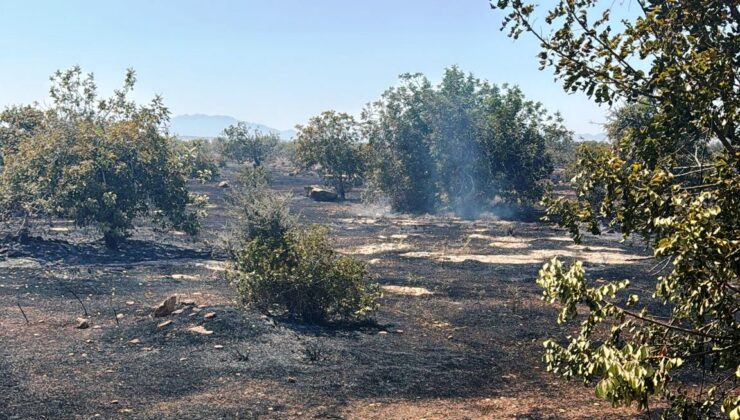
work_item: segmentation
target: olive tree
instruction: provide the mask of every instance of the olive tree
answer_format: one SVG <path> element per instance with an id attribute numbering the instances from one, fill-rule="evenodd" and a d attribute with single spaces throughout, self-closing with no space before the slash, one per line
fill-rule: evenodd
<path id="1" fill-rule="evenodd" d="M 21 219 L 19 234 L 27 230 L 29 220 L 41 216 L 56 216 L 71 219 L 79 226 L 94 225 L 103 233 L 106 245 L 114 247 L 129 234 L 135 219 L 140 216 L 150 216 L 159 223 L 182 229 L 193 234 L 199 229 L 198 218 L 204 205 L 203 198 L 191 196 L 186 187 L 186 178 L 170 139 L 161 130 L 168 117 L 168 111 L 157 96 L 149 105 L 138 105 L 126 98 L 136 82 L 133 70 L 127 72 L 123 87 L 110 98 L 99 98 L 92 74 L 84 75 L 78 66 L 69 70 L 56 72 L 52 79 L 51 96 L 53 105 L 46 111 L 33 107 L 9 109 L 2 114 L 3 166 L 0 176 L 0 204 L 7 219 Z"/>
<path id="2" fill-rule="evenodd" d="M 365 164 L 360 142 L 361 138 L 358 125 L 353 117 L 345 113 L 338 113 L 334 111 L 327 111 L 311 119 L 306 126 L 297 126 L 298 132 L 296 139 L 296 158 L 303 166 L 316 168 L 323 181 L 333 187 L 342 201 L 346 194 L 363 174 Z"/>
<path id="3" fill-rule="evenodd" d="M 527 32 L 541 41 L 541 66 L 552 67 L 567 91 L 581 91 L 599 103 L 627 106 L 610 132 L 616 137 L 616 148 L 582 156 L 578 163 L 577 199 L 548 199 L 549 214 L 580 240 L 583 222 L 593 234 L 601 233 L 603 219 L 626 236 L 637 234 L 650 246 L 657 261 L 653 296 L 629 291 L 629 280 L 592 282 L 580 261 L 567 266 L 556 259 L 543 266 L 537 283 L 544 288 L 544 299 L 560 304 L 559 323 L 574 320 L 582 308 L 586 312 L 576 336 L 545 342 L 547 368 L 564 376 L 597 382 L 596 394 L 616 404 L 636 403 L 644 409 L 654 394 L 667 401 L 666 417 L 705 418 L 722 412 L 734 419 L 740 418 L 738 388 L 740 373 L 740 152 L 738 118 L 740 103 L 740 15 L 736 1 L 639 0 L 637 16 L 616 21 L 618 3 L 591 0 L 559 1 L 545 12 L 525 2 L 501 0 L 491 4 L 507 11 L 504 23 L 513 38 Z M 539 32 L 532 22 L 541 16 L 552 31 Z M 594 206 L 593 194 L 603 195 Z"/>

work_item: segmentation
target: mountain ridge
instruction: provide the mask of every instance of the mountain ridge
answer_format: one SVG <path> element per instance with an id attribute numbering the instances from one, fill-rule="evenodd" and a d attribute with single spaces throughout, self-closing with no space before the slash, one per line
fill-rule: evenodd
<path id="1" fill-rule="evenodd" d="M 236 124 L 241 121 L 234 117 L 226 115 L 213 115 L 197 113 L 195 114 L 182 114 L 174 116 L 170 120 L 170 132 L 173 134 L 185 139 L 200 138 L 214 138 L 220 136 L 226 127 Z M 283 140 L 289 140 L 296 134 L 295 130 L 281 130 L 259 123 L 244 121 L 251 129 L 269 133 L 275 133 Z"/>

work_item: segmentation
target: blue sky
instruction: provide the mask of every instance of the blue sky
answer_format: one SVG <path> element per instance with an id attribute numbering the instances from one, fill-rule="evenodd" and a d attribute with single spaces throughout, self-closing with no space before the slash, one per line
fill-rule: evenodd
<path id="1" fill-rule="evenodd" d="M 358 113 L 367 102 L 377 99 L 386 88 L 396 83 L 399 73 L 422 72 L 436 82 L 445 67 L 454 64 L 492 82 L 518 84 L 530 98 L 543 102 L 550 111 L 561 110 L 569 127 L 577 132 L 600 132 L 606 111 L 579 94 L 567 95 L 553 79 L 551 70 L 538 71 L 537 42 L 526 36 L 515 42 L 499 30 L 502 14 L 489 8 L 487 0 L 388 0 L 354 1 L 341 0 L 143 1 L 66 1 L 0 0 L 0 106 L 47 101 L 50 73 L 79 63 L 85 71 L 94 72 L 102 94 L 107 94 L 121 82 L 126 68 L 133 67 L 139 76 L 134 98 L 145 101 L 160 93 L 173 114 L 196 113 L 221 114 L 285 129 L 304 122 L 311 116 L 328 109 Z"/>

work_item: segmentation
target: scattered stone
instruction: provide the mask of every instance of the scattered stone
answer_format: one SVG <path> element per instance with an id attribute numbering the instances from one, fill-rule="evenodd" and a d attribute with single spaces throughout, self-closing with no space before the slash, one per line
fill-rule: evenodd
<path id="1" fill-rule="evenodd" d="M 163 322 L 162 322 L 157 325 L 157 328 L 163 328 L 171 324 L 172 324 L 172 320 L 167 320 Z"/>
<path id="2" fill-rule="evenodd" d="M 403 334 L 404 332 L 403 330 L 399 329 L 394 332 L 398 334 Z"/>
<path id="3" fill-rule="evenodd" d="M 181 362 L 184 362 L 188 360 L 188 358 L 186 357 L 182 357 L 178 360 Z"/>
<path id="4" fill-rule="evenodd" d="M 110 403 L 111 404 L 115 405 L 119 403 L 119 400 L 111 400 Z"/>
<path id="5" fill-rule="evenodd" d="M 306 193 L 308 197 L 315 201 L 320 202 L 330 202 L 337 201 L 338 195 L 334 192 L 326 189 L 319 186 L 314 185 L 314 186 L 305 187 Z"/>
<path id="6" fill-rule="evenodd" d="M 386 335 L 389 333 L 386 331 L 380 331 L 379 330 L 378 335 Z"/>
<path id="7" fill-rule="evenodd" d="M 120 320 L 124 318 L 124 314 L 122 313 L 118 313 L 117 315 L 116 313 L 116 317 L 119 321 Z"/>
<path id="8" fill-rule="evenodd" d="M 194 306 L 196 303 L 197 302 L 193 299 L 182 299 L 181 302 L 182 305 L 187 306 Z"/>
<path id="9" fill-rule="evenodd" d="M 85 329 L 90 328 L 90 324 L 88 319 L 80 317 L 81 318 L 77 318 L 77 324 L 76 328 L 79 329 Z"/>
<path id="10" fill-rule="evenodd" d="M 133 339 L 128 342 L 131 344 L 139 344 L 141 343 L 140 339 L 136 338 Z"/>
<path id="11" fill-rule="evenodd" d="M 288 379 L 287 379 L 289 383 L 295 383 L 296 381 L 297 380 L 293 377 L 288 377 Z"/>
<path id="12" fill-rule="evenodd" d="M 133 301 L 126 301 L 126 304 L 130 306 L 130 305 L 134 305 L 136 303 Z"/>
<path id="13" fill-rule="evenodd" d="M 177 310 L 176 310 L 171 313 L 174 315 L 179 315 L 183 313 L 184 311 L 184 309 L 182 308 Z"/>
<path id="14" fill-rule="evenodd" d="M 216 345 L 215 344 L 214 349 L 222 349 L 225 347 L 222 345 Z"/>
<path id="15" fill-rule="evenodd" d="M 165 300 L 155 309 L 154 314 L 155 317 L 162 317 L 170 315 L 175 309 L 177 301 L 177 296 L 173 295 Z"/>
<path id="16" fill-rule="evenodd" d="M 215 312 L 209 312 L 204 315 L 204 319 L 211 319 L 217 316 Z"/>
<path id="17" fill-rule="evenodd" d="M 222 181 L 217 184 L 218 188 L 229 188 L 230 186 L 230 184 L 226 181 Z"/>
<path id="18" fill-rule="evenodd" d="M 189 331 L 203 335 L 212 335 L 213 331 L 208 330 L 202 326 L 196 326 L 189 328 Z"/>

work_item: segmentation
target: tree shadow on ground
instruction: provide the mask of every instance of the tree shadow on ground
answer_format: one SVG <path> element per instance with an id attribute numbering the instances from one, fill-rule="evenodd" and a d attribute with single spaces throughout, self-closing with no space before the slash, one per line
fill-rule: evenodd
<path id="1" fill-rule="evenodd" d="M 11 249 L 8 255 L 10 257 L 30 257 L 48 263 L 71 265 L 94 265 L 133 264 L 161 260 L 186 259 L 201 259 L 212 258 L 214 253 L 209 250 L 189 248 L 143 240 L 128 240 L 123 242 L 118 249 L 113 250 L 105 247 L 102 241 L 92 242 L 76 243 L 55 239 L 47 239 L 39 237 L 31 237 L 22 242 L 7 243 Z"/>

